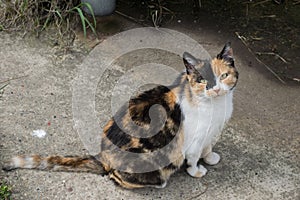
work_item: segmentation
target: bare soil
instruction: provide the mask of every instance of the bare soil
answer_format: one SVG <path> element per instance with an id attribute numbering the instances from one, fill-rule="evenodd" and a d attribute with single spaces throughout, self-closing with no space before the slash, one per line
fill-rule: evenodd
<path id="1" fill-rule="evenodd" d="M 197 23 L 204 29 L 210 29 L 214 28 L 217 32 L 222 32 L 222 36 L 233 36 L 238 37 L 238 34 L 244 40 L 245 44 L 253 53 L 258 58 L 288 84 L 299 85 L 300 81 L 300 7 L 299 1 L 276 1 L 284 3 L 278 4 L 271 0 L 263 1 L 247 1 L 243 0 L 231 1 L 211 1 L 205 0 L 201 1 L 200 7 L 195 7 L 197 1 L 173 1 L 163 1 L 159 7 L 156 3 L 146 3 L 142 4 L 138 1 L 129 2 L 123 1 L 119 1 L 119 6 L 117 10 L 127 15 L 144 24 L 148 24 L 153 25 L 153 21 L 150 13 L 163 7 L 161 18 L 158 24 L 162 27 L 167 27 L 175 23 L 182 24 L 192 27 Z M 263 64 L 255 68 L 266 68 Z M 249 67 L 253 67 L 253 63 L 249 62 Z"/>

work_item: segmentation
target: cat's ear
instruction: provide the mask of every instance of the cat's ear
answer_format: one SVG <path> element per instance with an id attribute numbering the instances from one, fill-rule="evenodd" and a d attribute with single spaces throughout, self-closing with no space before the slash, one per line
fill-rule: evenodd
<path id="1" fill-rule="evenodd" d="M 217 59 L 222 59 L 226 61 L 233 67 L 234 67 L 234 64 L 233 51 L 231 47 L 231 43 L 229 42 L 227 42 L 221 52 L 217 55 Z"/>
<path id="2" fill-rule="evenodd" d="M 196 72 L 196 68 L 194 67 L 198 64 L 198 60 L 193 56 L 187 52 L 184 52 L 183 55 L 183 61 L 185 65 L 187 74 L 191 74 L 195 72 Z"/>

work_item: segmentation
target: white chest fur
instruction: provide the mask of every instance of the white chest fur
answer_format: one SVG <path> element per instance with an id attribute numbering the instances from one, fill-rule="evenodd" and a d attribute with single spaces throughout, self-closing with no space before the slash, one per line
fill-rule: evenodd
<path id="1" fill-rule="evenodd" d="M 199 100 L 201 102 L 197 105 L 191 105 L 186 99 L 182 99 L 181 106 L 184 116 L 183 126 L 184 128 L 184 144 L 183 153 L 184 155 L 191 154 L 197 154 L 201 155 L 203 149 L 209 145 L 214 146 L 225 124 L 230 118 L 233 110 L 232 101 L 232 92 L 224 96 L 220 96 L 215 98 Z"/>

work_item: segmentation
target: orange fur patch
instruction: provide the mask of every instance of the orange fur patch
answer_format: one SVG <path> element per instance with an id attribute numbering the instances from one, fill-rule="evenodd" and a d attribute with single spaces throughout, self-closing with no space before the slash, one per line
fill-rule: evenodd
<path id="1" fill-rule="evenodd" d="M 138 138 L 132 138 L 130 143 L 130 147 L 133 148 L 137 148 L 142 146 L 140 142 L 140 139 Z"/>
<path id="2" fill-rule="evenodd" d="M 182 148 L 184 144 L 184 136 L 183 127 L 181 127 L 177 134 L 176 139 L 177 139 L 176 144 L 176 149 L 169 154 L 171 155 L 168 155 L 169 160 L 174 164 L 172 165 L 179 166 L 177 167 L 181 166 L 184 160 L 184 158 L 182 154 Z"/>
<path id="3" fill-rule="evenodd" d="M 217 77 L 218 77 L 225 73 L 228 73 L 228 77 L 223 80 L 220 80 L 225 84 L 231 86 L 233 86 L 236 82 L 237 81 L 236 74 L 237 73 L 235 68 L 234 67 L 230 67 L 228 63 L 224 60 L 219 59 L 215 58 L 216 59 L 213 59 L 211 63 L 212 67 L 213 70 Z"/>
<path id="4" fill-rule="evenodd" d="M 173 169 L 162 169 L 161 171 L 160 169 L 161 176 L 164 180 L 168 180 L 170 176 L 174 173 L 175 170 Z"/>
<path id="5" fill-rule="evenodd" d="M 213 71 L 216 75 L 217 77 L 221 75 L 222 74 L 227 72 L 229 67 L 228 68 L 228 63 L 225 61 L 220 59 L 214 58 L 211 62 L 211 64 Z"/>
<path id="6" fill-rule="evenodd" d="M 107 134 L 107 132 L 111 126 L 112 126 L 114 122 L 113 119 L 110 119 L 104 127 L 103 130 L 104 134 Z"/>
<path id="7" fill-rule="evenodd" d="M 177 98 L 174 92 L 174 91 L 171 90 L 170 92 L 166 93 L 165 98 L 166 101 L 171 109 L 175 109 L 173 108 L 175 107 Z"/>
<path id="8" fill-rule="evenodd" d="M 146 187 L 143 185 L 136 184 L 130 183 L 128 182 L 123 180 L 122 176 L 118 173 L 119 172 L 115 170 L 108 176 L 115 181 L 120 185 L 125 188 L 130 189 L 139 188 Z"/>
<path id="9" fill-rule="evenodd" d="M 199 178 L 203 176 L 201 172 L 198 171 L 195 175 L 194 177 Z"/>
<path id="10" fill-rule="evenodd" d="M 186 84 L 184 88 L 184 93 L 187 100 L 191 105 L 198 106 L 197 102 L 195 100 L 194 96 L 197 95 L 198 95 L 204 92 L 207 84 L 202 83 L 198 83 L 194 82 L 193 84 Z"/>
<path id="11" fill-rule="evenodd" d="M 127 144 L 121 147 L 122 150 L 126 150 L 132 148 L 138 148 L 142 146 L 141 142 L 140 144 L 140 140 L 139 138 L 131 137 L 131 139 L 130 143 Z"/>

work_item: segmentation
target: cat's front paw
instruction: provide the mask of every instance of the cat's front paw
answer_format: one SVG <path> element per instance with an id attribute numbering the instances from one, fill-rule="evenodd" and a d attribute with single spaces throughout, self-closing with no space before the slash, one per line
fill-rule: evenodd
<path id="1" fill-rule="evenodd" d="M 207 173 L 207 169 L 204 166 L 200 165 L 197 167 L 188 167 L 187 170 L 188 174 L 192 176 L 192 177 L 199 178 L 203 176 Z"/>
<path id="2" fill-rule="evenodd" d="M 203 158 L 204 162 L 210 165 L 215 165 L 219 163 L 220 159 L 220 155 L 214 152 L 210 152 L 206 157 Z"/>

